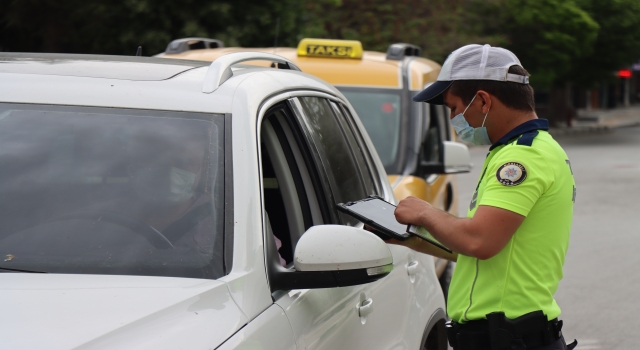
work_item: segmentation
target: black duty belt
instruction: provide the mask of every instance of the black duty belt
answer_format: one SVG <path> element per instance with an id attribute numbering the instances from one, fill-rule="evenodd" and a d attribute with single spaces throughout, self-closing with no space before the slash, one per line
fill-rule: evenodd
<path id="1" fill-rule="evenodd" d="M 472 321 L 464 324 L 460 324 L 450 320 L 446 326 L 447 334 L 450 345 L 456 350 L 490 350 L 533 349 L 551 344 L 559 339 L 562 335 L 562 322 L 556 319 L 549 321 L 542 311 L 535 311 L 514 319 L 509 319 L 501 312 L 497 312 L 486 315 L 487 319 Z"/>

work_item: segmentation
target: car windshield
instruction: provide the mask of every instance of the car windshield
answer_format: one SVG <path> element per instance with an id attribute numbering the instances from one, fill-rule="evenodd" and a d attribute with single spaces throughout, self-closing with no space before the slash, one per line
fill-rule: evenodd
<path id="1" fill-rule="evenodd" d="M 0 104 L 0 271 L 19 270 L 72 274 L 105 274 L 216 278 L 224 275 L 222 250 L 224 203 L 223 146 L 224 116 L 209 114 L 140 110 L 16 104 Z"/>
<path id="2" fill-rule="evenodd" d="M 396 161 L 398 154 L 401 120 L 401 97 L 400 90 L 366 88 L 338 87 L 352 105 L 366 129 L 385 168 L 390 168 Z"/>

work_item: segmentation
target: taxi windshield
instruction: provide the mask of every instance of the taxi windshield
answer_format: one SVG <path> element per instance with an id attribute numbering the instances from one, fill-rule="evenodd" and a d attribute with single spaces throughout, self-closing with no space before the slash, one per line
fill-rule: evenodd
<path id="1" fill-rule="evenodd" d="M 224 203 L 223 148 L 224 116 L 196 113 L 0 103 L 0 271 L 33 271 L 50 273 L 132 275 L 213 278 L 224 276 L 222 250 Z"/>
<path id="2" fill-rule="evenodd" d="M 357 113 L 373 143 L 380 158 L 384 166 L 388 169 L 394 165 L 398 156 L 401 121 L 401 90 L 364 88 L 342 87 L 337 87 L 345 96 Z"/>

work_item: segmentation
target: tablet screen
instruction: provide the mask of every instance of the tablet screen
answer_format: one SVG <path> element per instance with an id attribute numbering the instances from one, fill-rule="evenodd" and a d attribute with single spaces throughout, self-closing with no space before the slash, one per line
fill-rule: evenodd
<path id="1" fill-rule="evenodd" d="M 450 253 L 453 251 L 443 245 L 424 228 L 412 225 L 407 226 L 399 223 L 396 221 L 394 213 L 396 206 L 385 201 L 378 197 L 371 197 L 359 201 L 336 205 L 339 210 L 348 214 L 379 231 L 390 238 L 395 238 L 399 240 L 405 240 L 413 234 Z"/>
<path id="2" fill-rule="evenodd" d="M 371 197 L 356 202 L 352 202 L 344 204 L 338 204 L 338 209 L 357 218 L 364 223 L 374 228 L 382 231 L 391 237 L 401 239 L 405 239 L 409 237 L 407 230 L 407 226 L 397 222 L 394 216 L 395 206 L 377 197 Z"/>

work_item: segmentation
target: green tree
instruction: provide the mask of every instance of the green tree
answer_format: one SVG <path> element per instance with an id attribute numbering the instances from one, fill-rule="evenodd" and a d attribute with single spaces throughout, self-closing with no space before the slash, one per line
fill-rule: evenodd
<path id="1" fill-rule="evenodd" d="M 309 25 L 299 15 L 310 0 L 184 0 L 180 1 L 162 0 L 125 0 L 121 1 L 99 0 L 88 1 L 78 0 L 0 0 L 0 51 L 66 52 L 71 53 L 134 54 L 138 45 L 143 45 L 143 54 L 148 55 L 162 52 L 170 41 L 177 38 L 195 36 L 217 38 L 225 41 L 227 45 L 260 46 L 273 46 L 276 27 L 279 18 L 279 44 L 284 45 L 296 45 L 303 26 Z M 336 0 L 320 0 L 317 4 L 332 3 Z"/>
<path id="2" fill-rule="evenodd" d="M 590 53 L 581 56 L 572 64 L 572 68 L 564 78 L 585 87 L 590 87 L 599 82 L 604 82 L 614 79 L 614 71 L 626 67 L 640 59 L 640 2 L 636 0 L 580 0 L 579 5 L 601 26 Z"/>
<path id="3" fill-rule="evenodd" d="M 372 0 L 368 1 L 352 0 L 342 0 L 335 6 L 308 6 L 306 13 L 313 18 L 312 25 L 305 26 L 302 33 L 306 37 L 316 37 L 342 39 L 352 39 L 361 41 L 366 50 L 385 51 L 390 44 L 398 42 L 412 43 L 422 47 L 424 56 L 442 62 L 451 51 L 463 45 L 471 43 L 499 43 L 500 37 L 482 34 L 472 30 L 472 26 L 465 19 L 468 0 L 398 0 L 391 2 L 387 0 Z"/>
<path id="4" fill-rule="evenodd" d="M 479 27 L 479 31 L 492 35 L 502 37 L 504 46 L 514 52 L 519 58 L 524 66 L 532 75 L 531 79 L 532 85 L 546 87 L 559 83 L 565 79 L 577 60 L 591 54 L 598 34 L 599 26 L 588 13 L 579 7 L 573 0 L 499 0 L 487 1 L 474 1 L 472 8 L 476 11 L 470 17 Z"/>

